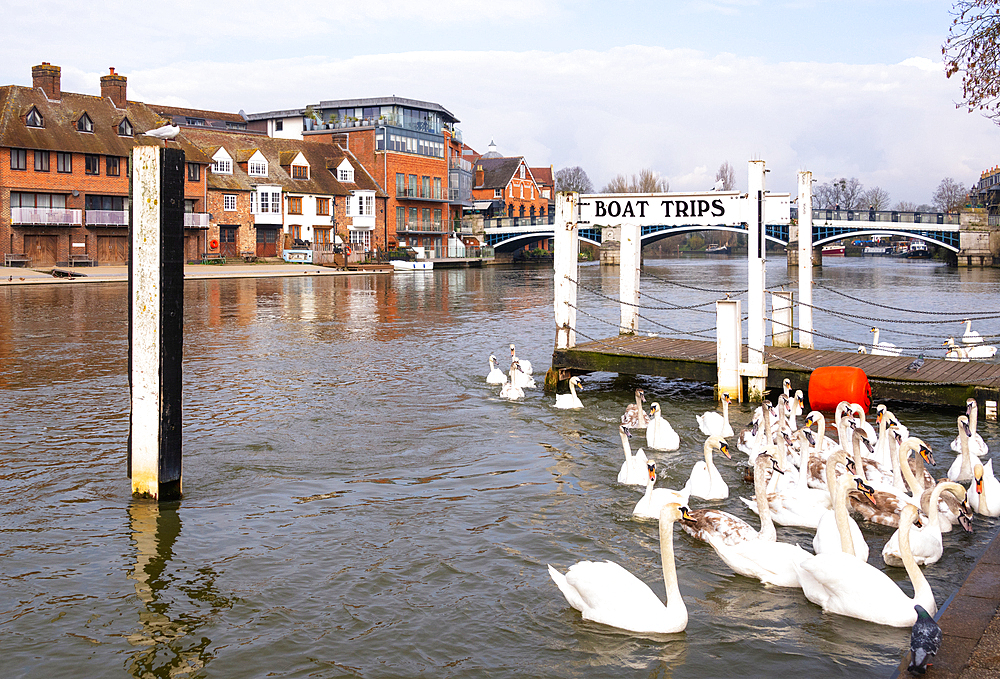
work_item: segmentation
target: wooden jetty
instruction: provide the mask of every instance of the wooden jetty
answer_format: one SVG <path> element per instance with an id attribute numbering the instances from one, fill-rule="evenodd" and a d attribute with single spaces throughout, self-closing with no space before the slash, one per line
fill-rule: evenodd
<path id="1" fill-rule="evenodd" d="M 907 370 L 914 356 L 885 356 L 800 348 L 765 346 L 765 362 L 768 366 L 766 382 L 768 389 L 780 391 L 785 377 L 791 381 L 793 388 L 806 392 L 811 371 L 822 366 L 851 366 L 863 369 L 870 380 L 873 399 L 906 401 L 920 403 L 964 407 L 969 396 L 976 398 L 988 417 L 995 420 L 995 404 L 1000 398 L 1000 365 L 988 363 L 960 362 L 928 358 L 917 372 Z M 644 336 L 636 334 L 591 341 L 568 348 L 555 350 L 552 362 L 554 376 L 561 380 L 573 375 L 601 371 L 682 379 L 713 384 L 717 383 L 716 342 Z M 742 361 L 747 362 L 747 349 L 744 345 Z"/>

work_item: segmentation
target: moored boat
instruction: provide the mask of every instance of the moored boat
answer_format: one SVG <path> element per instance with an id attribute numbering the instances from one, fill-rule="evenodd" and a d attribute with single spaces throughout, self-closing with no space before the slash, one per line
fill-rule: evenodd
<path id="1" fill-rule="evenodd" d="M 428 271 L 433 269 L 433 261 L 418 261 L 396 260 L 391 260 L 390 263 L 393 267 L 394 271 L 401 272 Z"/>
<path id="2" fill-rule="evenodd" d="M 833 255 L 845 255 L 845 246 L 841 244 L 830 244 L 822 246 L 822 253 L 824 256 Z"/>
<path id="3" fill-rule="evenodd" d="M 730 254 L 730 246 L 726 245 L 718 244 L 713 244 L 706 247 L 705 250 L 706 254 Z"/>

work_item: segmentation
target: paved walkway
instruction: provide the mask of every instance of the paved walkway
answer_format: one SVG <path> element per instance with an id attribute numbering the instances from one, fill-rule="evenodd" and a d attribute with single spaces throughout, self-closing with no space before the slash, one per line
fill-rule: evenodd
<path id="1" fill-rule="evenodd" d="M 934 679 L 997 679 L 1000 675 L 1000 568 L 1000 534 L 993 540 L 957 592 L 944 604 L 936 617 L 943 633 L 940 651 L 932 660 L 932 665 L 925 676 Z M 907 671 L 909 650 L 894 676 L 902 678 L 914 676 Z"/>
<path id="2" fill-rule="evenodd" d="M 275 263 L 259 263 L 255 264 L 185 264 L 185 279 L 247 278 L 270 277 L 307 276 L 366 275 L 392 273 L 392 271 L 346 271 L 309 264 Z M 72 284 L 106 282 L 126 282 L 128 278 L 128 266 L 76 267 L 51 267 L 32 269 L 13 267 L 0 267 L 0 285 L 49 284 Z"/>

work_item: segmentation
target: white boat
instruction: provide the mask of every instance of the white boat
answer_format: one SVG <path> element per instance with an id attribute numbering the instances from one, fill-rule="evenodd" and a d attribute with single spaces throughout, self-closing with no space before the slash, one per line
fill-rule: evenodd
<path id="1" fill-rule="evenodd" d="M 396 260 L 391 260 L 390 263 L 397 272 L 427 271 L 433 269 L 433 261 L 418 261 Z"/>

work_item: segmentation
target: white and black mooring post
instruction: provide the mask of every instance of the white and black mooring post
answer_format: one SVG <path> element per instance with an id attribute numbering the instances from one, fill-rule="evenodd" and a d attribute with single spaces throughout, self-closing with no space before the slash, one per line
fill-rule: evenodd
<path id="1" fill-rule="evenodd" d="M 182 351 L 183 329 L 183 230 L 185 157 L 183 151 L 155 146 L 137 146 L 130 152 L 130 184 L 131 239 L 129 253 L 129 341 L 130 429 L 128 447 L 128 470 L 133 496 L 165 500 L 178 499 L 181 494 L 182 468 Z"/>

